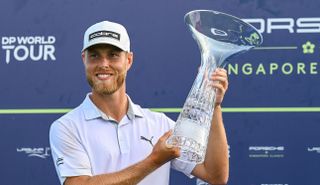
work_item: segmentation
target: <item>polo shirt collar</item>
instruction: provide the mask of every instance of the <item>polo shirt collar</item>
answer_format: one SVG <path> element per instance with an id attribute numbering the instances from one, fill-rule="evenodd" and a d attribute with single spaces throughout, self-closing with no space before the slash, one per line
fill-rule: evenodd
<path id="1" fill-rule="evenodd" d="M 113 119 L 103 113 L 92 101 L 89 96 L 92 94 L 90 93 L 89 92 L 86 96 L 86 97 L 82 104 L 83 108 L 84 115 L 86 120 L 89 120 L 98 118 L 102 117 L 105 119 L 113 120 Z M 140 106 L 133 103 L 129 96 L 127 94 L 129 105 L 127 113 L 128 118 L 131 120 L 137 116 L 138 117 L 143 117 L 143 114 Z"/>
<path id="2" fill-rule="evenodd" d="M 127 115 L 130 120 L 131 120 L 137 116 L 138 117 L 143 117 L 143 114 L 140 106 L 133 103 L 130 97 L 127 94 L 129 104 L 128 109 Z"/>

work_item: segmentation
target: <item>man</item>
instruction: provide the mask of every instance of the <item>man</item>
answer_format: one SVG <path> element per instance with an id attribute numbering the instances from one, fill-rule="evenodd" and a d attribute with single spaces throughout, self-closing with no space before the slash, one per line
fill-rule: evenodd
<path id="1" fill-rule="evenodd" d="M 182 172 L 191 177 L 195 176 L 213 184 L 225 184 L 228 178 L 228 156 L 226 136 L 222 120 L 221 103 L 228 86 L 226 71 L 222 69 L 216 70 L 212 76 L 212 85 L 217 93 L 214 113 L 206 157 L 203 164 L 195 164 L 175 160 L 180 154 L 179 148 L 167 145 L 166 141 L 171 134 L 174 122 L 163 114 L 154 112 L 147 109 L 143 109 L 138 105 L 134 104 L 126 93 L 126 75 L 133 62 L 133 54 L 130 50 L 130 42 L 126 29 L 121 25 L 113 22 L 103 21 L 92 26 L 85 31 L 82 57 L 88 82 L 92 88 L 92 92 L 88 94 L 83 103 L 79 106 L 54 122 L 50 129 L 50 143 L 54 162 L 61 184 L 68 185 L 130 185 L 134 184 L 147 185 L 165 185 L 169 183 L 169 174 L 170 166 Z"/>

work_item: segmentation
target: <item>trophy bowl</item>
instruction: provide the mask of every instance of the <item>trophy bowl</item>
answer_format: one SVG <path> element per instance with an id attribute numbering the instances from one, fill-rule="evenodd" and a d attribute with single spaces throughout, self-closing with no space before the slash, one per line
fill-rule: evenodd
<path id="1" fill-rule="evenodd" d="M 263 40 L 262 35 L 258 32 L 256 28 L 236 17 L 220 12 L 209 10 L 194 10 L 185 15 L 184 20 L 192 34 L 198 45 L 201 53 L 201 64 L 198 73 L 174 127 L 173 135 L 168 138 L 167 143 L 180 148 L 181 154 L 178 160 L 200 163 L 204 161 L 214 108 L 215 92 L 210 85 L 209 77 L 216 68 L 222 68 L 226 66 L 228 58 L 236 54 L 247 51 L 252 48 L 261 45 Z"/>

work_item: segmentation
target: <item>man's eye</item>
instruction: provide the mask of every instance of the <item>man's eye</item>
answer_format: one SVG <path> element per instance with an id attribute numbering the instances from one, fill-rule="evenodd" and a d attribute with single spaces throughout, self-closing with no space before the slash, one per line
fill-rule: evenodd
<path id="1" fill-rule="evenodd" d="M 119 57 L 119 53 L 113 52 L 115 53 L 110 53 L 110 56 L 113 57 Z"/>
<path id="2" fill-rule="evenodd" d="M 94 53 L 89 55 L 91 56 L 89 57 L 93 58 L 97 58 L 98 56 L 98 55 Z"/>

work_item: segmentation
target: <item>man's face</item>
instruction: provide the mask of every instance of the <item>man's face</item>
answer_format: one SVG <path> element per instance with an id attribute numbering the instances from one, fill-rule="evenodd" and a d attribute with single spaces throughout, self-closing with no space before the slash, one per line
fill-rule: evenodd
<path id="1" fill-rule="evenodd" d="M 108 95 L 112 94 L 121 88 L 124 88 L 124 83 L 126 78 L 127 70 L 131 67 L 132 61 L 132 53 L 125 52 L 118 48 L 111 45 L 102 44 L 100 45 L 96 45 L 89 48 L 83 52 L 82 57 L 84 62 L 87 80 L 93 91 L 101 95 Z"/>

